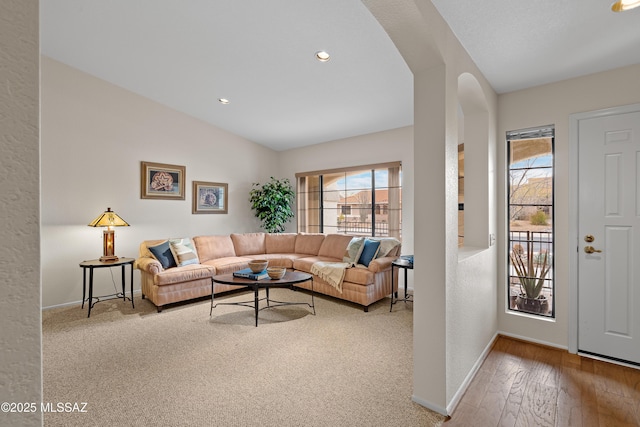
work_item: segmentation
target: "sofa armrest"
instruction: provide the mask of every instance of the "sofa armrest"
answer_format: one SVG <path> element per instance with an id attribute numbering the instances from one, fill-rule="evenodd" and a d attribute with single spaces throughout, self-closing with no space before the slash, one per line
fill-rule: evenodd
<path id="1" fill-rule="evenodd" d="M 149 273 L 153 275 L 162 272 L 164 270 L 160 262 L 155 259 L 146 257 L 141 257 L 136 260 L 134 266 L 138 269 Z"/>
<path id="2" fill-rule="evenodd" d="M 371 261 L 368 267 L 369 270 L 375 273 L 387 270 L 391 267 L 392 262 L 398 258 L 397 256 L 388 256 L 386 257 L 378 258 Z"/>

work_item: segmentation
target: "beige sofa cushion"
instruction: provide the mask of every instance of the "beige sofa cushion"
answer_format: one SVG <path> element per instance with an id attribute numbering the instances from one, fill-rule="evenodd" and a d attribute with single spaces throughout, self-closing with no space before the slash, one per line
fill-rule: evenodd
<path id="1" fill-rule="evenodd" d="M 295 270 L 302 271 L 307 273 L 311 273 L 311 269 L 313 264 L 317 262 L 340 262 L 342 261 L 334 258 L 315 256 L 309 256 L 293 260 L 293 267 Z"/>
<path id="2" fill-rule="evenodd" d="M 192 264 L 180 267 L 171 268 L 158 273 L 153 278 L 154 282 L 157 286 L 161 286 L 184 282 L 187 282 L 199 279 L 208 278 L 216 274 L 216 269 L 212 266 L 197 264 Z"/>
<path id="3" fill-rule="evenodd" d="M 272 234 L 270 233 L 265 235 L 265 246 L 267 254 L 295 254 L 295 246 L 297 234 L 293 233 L 280 233 Z"/>
<path id="4" fill-rule="evenodd" d="M 345 254 L 347 246 L 348 246 L 353 236 L 348 235 L 336 234 L 331 234 L 326 236 L 318 252 L 318 256 L 321 256 L 339 259 L 342 260 Z"/>
<path id="5" fill-rule="evenodd" d="M 345 273 L 344 281 L 365 285 L 370 284 L 374 282 L 374 277 L 375 273 L 369 269 L 357 267 L 353 267 L 347 269 Z"/>
<path id="6" fill-rule="evenodd" d="M 229 274 L 241 269 L 248 268 L 248 263 L 253 259 L 245 257 L 237 257 L 225 257 L 217 259 L 210 260 L 205 262 L 206 265 L 215 268 L 216 274 Z"/>
<path id="7" fill-rule="evenodd" d="M 266 250 L 265 243 L 265 233 L 249 233 L 237 234 L 235 233 L 230 235 L 234 245 L 236 256 L 240 256 L 260 254 L 265 254 Z"/>
<path id="8" fill-rule="evenodd" d="M 201 264 L 209 260 L 227 257 L 231 257 L 235 256 L 235 252 L 233 243 L 229 235 L 212 235 L 208 236 L 198 236 L 193 238 L 193 239 Z"/>
<path id="9" fill-rule="evenodd" d="M 295 253 L 300 254 L 317 255 L 326 235 L 311 233 L 313 234 L 299 233 L 296 238 L 295 247 Z M 341 254 L 340 258 L 343 256 Z"/>

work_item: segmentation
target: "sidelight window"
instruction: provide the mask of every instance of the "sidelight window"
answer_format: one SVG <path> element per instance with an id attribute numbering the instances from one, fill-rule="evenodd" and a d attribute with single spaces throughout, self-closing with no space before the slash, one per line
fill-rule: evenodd
<path id="1" fill-rule="evenodd" d="M 554 288 L 554 126 L 547 126 L 540 128 L 507 132 L 508 172 L 508 271 L 508 283 L 507 290 L 509 310 L 555 318 Z"/>

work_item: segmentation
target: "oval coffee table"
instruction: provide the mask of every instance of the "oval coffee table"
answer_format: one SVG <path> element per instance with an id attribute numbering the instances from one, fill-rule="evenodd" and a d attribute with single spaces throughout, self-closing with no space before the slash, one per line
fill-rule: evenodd
<path id="1" fill-rule="evenodd" d="M 284 276 L 280 279 L 272 279 L 268 278 L 261 280 L 254 280 L 246 278 L 235 277 L 231 274 L 216 275 L 212 277 L 212 293 L 210 315 L 211 316 L 214 308 L 218 305 L 239 305 L 254 308 L 255 312 L 255 325 L 258 326 L 258 312 L 263 309 L 280 306 L 289 305 L 307 305 L 313 309 L 313 314 L 315 315 L 315 309 L 313 285 L 312 275 L 307 273 L 287 270 Z M 272 288 L 280 288 L 287 287 L 293 290 L 295 284 L 306 282 L 311 280 L 311 304 L 298 302 L 288 302 L 276 301 L 269 298 L 269 290 Z M 214 284 L 216 283 L 245 287 L 254 292 L 254 297 L 253 304 L 249 301 L 226 303 L 216 303 L 214 306 Z M 259 299 L 259 289 L 265 289 L 266 293 L 266 298 Z M 259 301 L 265 300 L 267 305 L 259 309 Z"/>

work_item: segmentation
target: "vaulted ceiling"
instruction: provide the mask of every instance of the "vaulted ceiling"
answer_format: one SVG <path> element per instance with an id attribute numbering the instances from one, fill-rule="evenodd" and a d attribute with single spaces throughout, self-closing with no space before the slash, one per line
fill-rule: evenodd
<path id="1" fill-rule="evenodd" d="M 251 0 L 233 1 L 211 0 L 41 0 L 41 51 L 45 55 L 131 91 L 273 149 L 282 150 L 413 124 L 413 75 L 387 35 L 360 0 Z M 516 2 L 509 0 L 436 0 L 432 1 L 496 91 L 502 93 L 640 62 L 640 9 L 618 15 L 610 11 L 608 1 L 591 0 Z M 332 56 L 328 62 L 317 61 L 315 53 L 324 50 Z M 221 97 L 231 101 L 225 105 L 218 101 Z"/>

